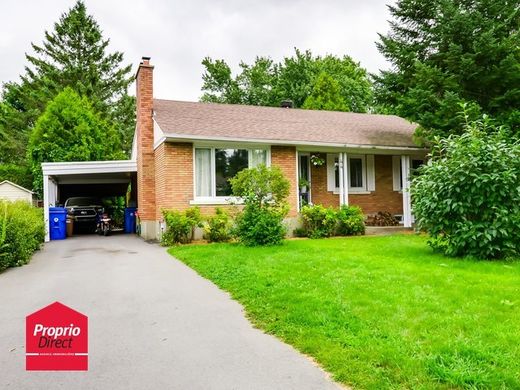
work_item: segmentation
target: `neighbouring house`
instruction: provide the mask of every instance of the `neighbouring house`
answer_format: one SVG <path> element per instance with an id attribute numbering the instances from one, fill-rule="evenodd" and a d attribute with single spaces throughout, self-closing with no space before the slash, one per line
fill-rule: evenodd
<path id="1" fill-rule="evenodd" d="M 11 201 L 15 201 L 22 200 L 34 205 L 34 193 L 30 190 L 27 189 L 8 180 L 3 180 L 5 181 L 0 182 L 0 199 Z"/>
<path id="2" fill-rule="evenodd" d="M 412 138 L 416 125 L 396 116 L 307 110 L 284 108 L 188 102 L 155 99 L 153 92 L 153 67 L 145 56 L 137 71 L 137 122 L 133 155 L 137 163 L 138 206 L 142 233 L 145 237 L 157 237 L 162 209 L 185 209 L 196 204 L 205 213 L 213 213 L 215 206 L 229 203 L 231 190 L 228 180 L 240 170 L 261 163 L 280 166 L 291 184 L 289 219 L 295 220 L 302 203 L 322 204 L 328 206 L 347 204 L 359 205 L 366 214 L 387 211 L 402 218 L 403 225 L 409 227 L 412 223 L 408 177 L 412 166 L 422 163 L 425 156 L 425 149 L 417 147 Z"/>
<path id="3" fill-rule="evenodd" d="M 228 204 L 233 201 L 228 180 L 242 169 L 262 163 L 279 166 L 290 181 L 290 189 L 288 221 L 296 224 L 299 208 L 306 203 L 336 206 L 346 204 L 359 205 L 367 216 L 384 210 L 400 218 L 404 227 L 412 226 L 410 195 L 408 190 L 411 168 L 423 162 L 427 150 L 417 147 L 413 140 L 415 125 L 398 116 L 305 110 L 300 109 L 189 102 L 155 99 L 153 91 L 153 68 L 148 57 L 143 57 L 136 75 L 137 118 L 131 159 L 127 161 L 76 163 L 43 163 L 45 215 L 48 219 L 48 207 L 57 203 L 61 193 L 71 194 L 78 189 L 111 183 L 115 180 L 122 183 L 132 183 L 133 199 L 138 208 L 142 236 L 147 239 L 159 238 L 162 227 L 162 209 L 182 210 L 197 205 L 205 215 L 213 213 L 216 207 Z"/>

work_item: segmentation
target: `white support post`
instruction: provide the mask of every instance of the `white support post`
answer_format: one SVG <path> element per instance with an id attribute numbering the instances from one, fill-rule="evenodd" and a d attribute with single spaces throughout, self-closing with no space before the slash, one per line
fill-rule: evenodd
<path id="1" fill-rule="evenodd" d="M 57 184 L 51 176 L 47 175 L 43 175 L 43 202 L 44 210 L 45 236 L 45 242 L 50 241 L 49 222 L 49 208 L 55 206 L 56 204 L 58 193 L 58 189 Z"/>
<path id="2" fill-rule="evenodd" d="M 298 214 L 301 210 L 300 203 L 300 199 L 299 178 L 299 170 L 300 162 L 299 153 L 297 149 L 295 155 L 296 161 L 296 165 L 295 163 L 296 169 L 295 173 L 296 189 L 296 204 Z M 270 153 L 268 153 L 268 156 L 270 156 Z"/>
<path id="3" fill-rule="evenodd" d="M 410 156 L 402 155 L 401 160 L 402 189 L 403 203 L 403 223 L 404 227 L 412 227 L 412 216 L 411 205 L 410 182 Z"/>
<path id="4" fill-rule="evenodd" d="M 341 207 L 344 203 L 345 198 L 344 197 L 344 174 L 343 153 L 339 153 L 338 160 L 339 181 L 339 201 Z"/>
<path id="5" fill-rule="evenodd" d="M 44 174 L 43 179 L 43 196 L 44 218 L 45 238 L 45 242 L 50 242 L 49 221 L 49 176 Z"/>
<path id="6" fill-rule="evenodd" d="M 343 153 L 343 157 L 344 165 L 343 174 L 343 183 L 344 203 L 342 204 L 348 205 L 349 203 L 349 194 L 348 190 L 349 186 L 349 171 L 348 156 L 346 152 Z"/>

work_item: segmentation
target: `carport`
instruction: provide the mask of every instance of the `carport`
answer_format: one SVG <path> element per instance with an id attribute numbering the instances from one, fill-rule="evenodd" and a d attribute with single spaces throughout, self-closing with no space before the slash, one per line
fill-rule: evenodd
<path id="1" fill-rule="evenodd" d="M 135 161 L 129 160 L 117 160 L 115 161 L 62 162 L 42 164 L 43 176 L 43 192 L 44 218 L 46 229 L 45 242 L 50 240 L 48 228 L 49 224 L 49 208 L 63 204 L 67 198 L 75 196 L 95 196 L 99 197 L 125 195 L 129 184 L 132 183 L 131 200 L 137 203 L 137 165 Z"/>

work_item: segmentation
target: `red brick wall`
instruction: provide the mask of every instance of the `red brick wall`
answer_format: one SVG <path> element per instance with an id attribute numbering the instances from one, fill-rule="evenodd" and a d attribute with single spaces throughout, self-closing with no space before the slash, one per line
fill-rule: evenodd
<path id="1" fill-rule="evenodd" d="M 190 207 L 190 201 L 194 199 L 193 188 L 193 147 L 191 143 L 163 143 L 156 149 L 154 162 L 155 166 L 154 174 L 155 190 L 155 209 L 153 217 L 156 221 L 161 219 L 161 209 L 168 209 L 184 210 Z M 402 214 L 402 194 L 393 190 L 392 165 L 392 156 L 376 155 L 375 160 L 376 190 L 370 194 L 349 194 L 349 203 L 360 206 L 367 215 L 379 211 L 388 211 L 395 214 Z M 271 165 L 280 167 L 291 183 L 289 199 L 290 209 L 289 216 L 297 216 L 296 151 L 295 147 L 271 146 Z M 339 196 L 327 190 L 327 172 L 326 165 L 316 167 L 311 165 L 312 193 L 312 203 L 338 207 L 339 203 Z M 210 215 L 214 213 L 216 207 L 222 207 L 232 212 L 235 206 L 225 205 L 218 206 L 210 205 L 198 205 L 204 215 Z"/>
<path id="2" fill-rule="evenodd" d="M 138 207 L 141 220 L 146 221 L 151 221 L 155 220 L 155 166 L 153 144 L 153 121 L 152 117 L 153 109 L 153 66 L 149 65 L 149 61 L 144 61 L 140 64 L 136 78 L 136 96 L 137 112 L 136 121 L 137 143 L 137 193 Z"/>
<path id="3" fill-rule="evenodd" d="M 168 209 L 184 210 L 190 206 L 189 202 L 193 199 L 193 146 L 189 143 L 163 143 L 155 151 L 155 161 L 154 181 L 156 185 L 155 194 L 155 206 L 153 218 L 158 221 L 161 217 L 161 209 Z M 370 194 L 349 194 L 349 203 L 360 206 L 366 214 L 374 213 L 378 211 L 388 211 L 395 214 L 402 214 L 402 194 L 393 191 L 392 164 L 392 156 L 375 155 L 376 190 Z M 271 164 L 280 167 L 291 183 L 289 199 L 290 209 L 289 216 L 297 216 L 296 151 L 295 147 L 271 146 Z M 327 170 L 325 165 L 319 167 L 311 166 L 312 192 L 312 203 L 338 207 L 339 203 L 339 196 L 327 190 Z M 215 207 L 221 207 L 232 210 L 233 206 L 200 205 L 201 212 L 206 215 L 214 214 Z"/>
<path id="4" fill-rule="evenodd" d="M 163 143 L 155 150 L 155 161 L 156 169 L 155 173 L 156 181 L 156 219 L 161 220 L 161 209 L 170 209 L 183 210 L 190 207 L 189 201 L 193 199 L 193 148 L 191 143 Z"/>
<path id="5" fill-rule="evenodd" d="M 154 217 L 160 221 L 162 209 L 184 210 L 190 207 L 190 201 L 194 199 L 193 188 L 193 147 L 191 143 L 163 143 L 155 150 L 156 211 Z M 273 146 L 271 150 L 271 163 L 280 167 L 290 181 L 291 185 L 289 198 L 290 210 L 289 216 L 297 215 L 296 186 L 296 149 L 292 147 L 285 147 Z M 199 205 L 202 213 L 206 215 L 214 214 L 216 207 L 221 207 L 233 212 L 236 208 L 230 205 Z"/>
<path id="6" fill-rule="evenodd" d="M 297 215 L 297 195 L 298 191 L 297 187 L 296 164 L 296 148 L 288 146 L 271 146 L 271 166 L 279 166 L 290 182 L 290 191 L 288 200 L 290 208 L 288 216 L 291 217 Z"/>
<path id="7" fill-rule="evenodd" d="M 184 210 L 191 207 L 190 201 L 194 199 L 193 188 L 194 188 L 193 177 L 193 145 L 190 143 L 163 143 L 156 149 L 155 157 L 156 169 L 155 173 L 156 179 L 156 216 L 157 220 L 162 219 L 162 209 Z M 222 207 L 231 211 L 233 207 L 229 205 L 216 206 L 210 205 L 198 205 L 204 215 L 214 215 L 216 207 Z"/>
<path id="8" fill-rule="evenodd" d="M 360 206 L 365 214 L 371 214 L 380 211 L 387 211 L 393 214 L 402 214 L 402 194 L 393 190 L 392 156 L 386 155 L 375 155 L 375 174 L 376 190 L 369 194 L 355 194 L 349 193 L 349 204 Z M 311 165 L 311 180 L 312 202 L 315 204 L 322 204 L 326 206 L 339 206 L 339 196 L 331 192 L 327 191 L 327 170 L 326 165 L 316 167 Z"/>
<path id="9" fill-rule="evenodd" d="M 321 204 L 325 206 L 330 206 L 339 207 L 339 196 L 327 190 L 327 165 L 315 166 L 312 164 L 310 164 L 311 168 L 311 199 L 313 204 Z M 320 157 L 322 157 L 326 160 L 326 154 L 320 154 Z"/>

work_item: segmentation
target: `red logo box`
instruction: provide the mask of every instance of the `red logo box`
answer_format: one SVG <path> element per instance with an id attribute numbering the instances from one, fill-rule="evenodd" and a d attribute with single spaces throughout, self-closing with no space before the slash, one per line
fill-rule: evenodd
<path id="1" fill-rule="evenodd" d="M 55 302 L 31 314 L 26 317 L 26 370 L 77 371 L 88 371 L 88 317 L 59 302 Z"/>

